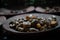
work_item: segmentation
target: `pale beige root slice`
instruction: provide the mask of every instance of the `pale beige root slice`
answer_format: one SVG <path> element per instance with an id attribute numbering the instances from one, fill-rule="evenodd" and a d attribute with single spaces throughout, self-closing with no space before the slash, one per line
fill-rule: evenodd
<path id="1" fill-rule="evenodd" d="M 57 21 L 51 21 L 51 25 L 50 23 L 51 26 L 56 26 L 57 25 Z"/>
<path id="2" fill-rule="evenodd" d="M 38 23 L 36 24 L 37 28 L 41 28 L 42 27 L 40 23 Z"/>

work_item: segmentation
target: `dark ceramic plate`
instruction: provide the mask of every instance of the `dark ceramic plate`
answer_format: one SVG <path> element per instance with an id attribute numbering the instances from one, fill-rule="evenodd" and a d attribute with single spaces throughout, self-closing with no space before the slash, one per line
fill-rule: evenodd
<path id="1" fill-rule="evenodd" d="M 34 11 L 35 7 L 34 9 L 34 6 L 32 6 L 19 10 L 15 9 L 17 10 L 10 10 L 5 8 L 1 8 L 0 11 L 0 15 L 17 15 L 23 13 L 27 13 L 33 11 Z"/>
<path id="2" fill-rule="evenodd" d="M 57 6 L 54 10 L 54 7 L 50 9 L 49 7 L 47 8 L 51 10 L 46 10 L 46 8 L 38 7 L 36 7 L 35 11 L 43 13 L 55 13 L 60 12 L 60 8 L 58 7 Z"/>
<path id="3" fill-rule="evenodd" d="M 4 16 L 0 16 L 0 25 L 2 25 L 5 20 L 6 22 L 6 17 Z"/>
<path id="4" fill-rule="evenodd" d="M 4 22 L 3 27 L 4 29 L 10 32 L 17 33 L 40 33 L 45 31 L 34 32 L 19 32 L 14 30 L 9 27 L 9 23 L 12 21 L 17 20 L 15 19 L 19 19 L 23 17 L 23 19 L 26 15 L 30 15 L 31 14 L 39 17 L 48 18 L 52 16 L 51 14 L 47 14 L 35 13 L 24 13 L 26 14 L 21 14 L 17 16 L 15 16 L 11 18 L 10 18 L 6 21 Z M 50 31 L 56 29 L 60 27 L 60 16 L 55 15 L 57 19 L 58 23 L 58 26 L 55 27 L 47 30 L 46 31 Z"/>

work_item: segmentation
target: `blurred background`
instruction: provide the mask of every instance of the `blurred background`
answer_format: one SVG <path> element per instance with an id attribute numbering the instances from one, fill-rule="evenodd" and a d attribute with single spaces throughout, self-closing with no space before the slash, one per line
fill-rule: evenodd
<path id="1" fill-rule="evenodd" d="M 51 7 L 56 6 L 60 6 L 60 1 L 58 0 L 0 0 L 1 6 L 1 7 L 8 8 L 15 7 L 19 7 L 19 9 L 22 5 L 22 7 L 35 6 L 48 7 L 46 6 Z"/>

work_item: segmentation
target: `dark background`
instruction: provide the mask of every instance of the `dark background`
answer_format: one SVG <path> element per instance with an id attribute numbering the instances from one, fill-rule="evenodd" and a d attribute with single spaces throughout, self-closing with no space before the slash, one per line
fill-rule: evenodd
<path id="1" fill-rule="evenodd" d="M 2 2 L 0 2 L 2 6 L 2 7 L 6 7 L 17 6 L 32 6 L 30 5 L 37 6 L 44 6 L 42 7 L 48 6 L 52 6 L 50 7 L 55 6 L 60 6 L 60 0 L 0 0 Z M 6 4 L 7 4 L 7 5 L 6 6 Z"/>

